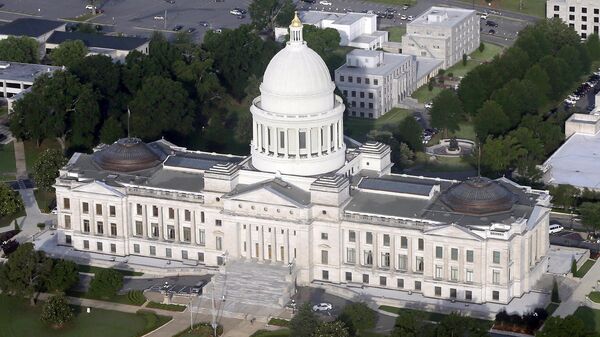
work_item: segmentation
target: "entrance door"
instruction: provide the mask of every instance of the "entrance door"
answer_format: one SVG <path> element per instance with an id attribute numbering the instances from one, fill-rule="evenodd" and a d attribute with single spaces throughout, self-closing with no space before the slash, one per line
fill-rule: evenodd
<path id="1" fill-rule="evenodd" d="M 259 243 L 256 243 L 255 246 L 255 254 L 256 258 L 260 258 L 260 256 L 259 251 L 260 253 L 259 247 Z"/>
<path id="2" fill-rule="evenodd" d="M 271 245 L 268 245 L 268 259 L 271 260 L 272 258 L 272 252 Z"/>

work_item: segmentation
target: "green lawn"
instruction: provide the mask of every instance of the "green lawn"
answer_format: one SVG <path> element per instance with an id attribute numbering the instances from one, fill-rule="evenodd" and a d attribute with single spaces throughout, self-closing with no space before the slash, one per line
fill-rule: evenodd
<path id="1" fill-rule="evenodd" d="M 200 323 L 194 325 L 192 331 L 189 330 L 189 327 L 175 335 L 172 337 L 213 337 L 214 330 L 209 323 L 204 322 Z M 223 328 L 219 325 L 217 329 L 217 334 L 220 336 L 223 332 Z"/>
<path id="2" fill-rule="evenodd" d="M 558 308 L 559 304 L 557 303 L 550 303 L 546 308 L 547 313 L 551 316 L 556 309 Z"/>
<path id="3" fill-rule="evenodd" d="M 45 150 L 49 148 L 60 149 L 60 145 L 56 139 L 47 139 L 42 142 L 38 148 L 35 141 L 28 140 L 24 142 L 25 153 L 26 167 L 29 174 L 33 173 L 32 172 L 33 165 L 41 153 Z"/>
<path id="4" fill-rule="evenodd" d="M 545 17 L 546 0 L 526 0 L 522 1 L 518 0 L 493 0 L 493 6 L 489 9 L 503 10 L 507 10 L 511 11 L 535 16 L 540 17 Z M 488 7 L 489 0 L 475 0 L 476 5 L 484 6 Z M 463 2 L 470 4 L 474 2 L 471 0 L 460 0 Z M 521 2 L 523 4 L 523 8 L 519 8 Z"/>
<path id="5" fill-rule="evenodd" d="M 405 118 L 410 115 L 409 110 L 397 108 L 394 108 L 378 119 L 358 118 L 349 117 L 344 121 L 345 131 L 345 135 L 349 136 L 359 141 L 363 141 L 366 140 L 366 135 L 372 130 L 379 129 L 385 125 L 398 125 Z"/>
<path id="6" fill-rule="evenodd" d="M 423 320 L 437 322 L 439 322 L 448 315 L 444 314 L 418 310 L 413 309 L 393 307 L 391 306 L 386 306 L 384 305 L 379 307 L 380 310 L 386 311 L 391 313 L 398 314 L 403 311 L 405 312 L 420 313 L 423 315 Z"/>
<path id="7" fill-rule="evenodd" d="M 107 269 L 109 268 L 98 267 L 86 265 L 78 265 L 77 267 L 79 272 L 86 273 L 95 273 L 101 270 Z M 120 269 L 112 268 L 119 272 L 125 276 L 141 276 L 144 274 L 141 272 L 137 272 L 129 270 L 124 270 Z"/>
<path id="8" fill-rule="evenodd" d="M 14 152 L 14 146 L 12 142 L 4 145 L 0 145 L 0 181 L 14 180 L 16 177 L 16 166 Z"/>
<path id="9" fill-rule="evenodd" d="M 249 337 L 289 337 L 290 335 L 290 330 L 288 329 L 282 329 L 273 331 L 265 330 L 259 330 L 254 333 Z"/>
<path id="10" fill-rule="evenodd" d="M 392 42 L 401 42 L 402 40 L 402 36 L 406 34 L 406 27 L 404 26 L 391 26 L 393 27 L 388 27 L 384 29 L 389 32 L 388 40 Z"/>
<path id="11" fill-rule="evenodd" d="M 472 53 L 470 55 L 471 59 L 467 61 L 467 65 L 463 66 L 462 61 L 459 62 L 453 66 L 446 70 L 446 74 L 452 73 L 454 77 L 464 77 L 465 75 L 476 67 L 483 63 L 491 61 L 494 57 L 502 52 L 503 48 L 500 46 L 493 44 L 484 42 L 485 48 L 483 52 L 481 52 L 477 49 Z"/>
<path id="12" fill-rule="evenodd" d="M 49 213 L 51 210 L 51 206 L 54 207 L 55 205 L 55 193 L 54 191 L 50 192 L 43 190 L 38 189 L 34 190 L 34 195 L 39 208 L 42 212 Z"/>
<path id="13" fill-rule="evenodd" d="M 590 294 L 588 296 L 593 302 L 600 303 L 600 291 L 592 291 L 594 292 L 590 292 Z"/>
<path id="14" fill-rule="evenodd" d="M 182 312 L 186 310 L 186 306 L 185 305 L 171 304 L 166 304 L 150 301 L 146 306 L 147 308 L 151 308 L 165 310 L 171 311 Z"/>
<path id="15" fill-rule="evenodd" d="M 420 165 L 420 171 L 429 172 L 456 172 L 474 169 L 472 165 L 463 158 L 457 157 L 438 157 L 433 161 L 429 160 L 430 156 L 423 152 L 417 152 L 416 155 L 415 165 Z"/>
<path id="16" fill-rule="evenodd" d="M 598 333 L 600 333 L 600 310 L 595 310 L 585 306 L 581 306 L 575 311 L 574 316 L 580 318 L 584 323 L 588 329 L 593 330 Z"/>
<path id="17" fill-rule="evenodd" d="M 68 290 L 66 293 L 67 296 L 97 300 L 116 303 L 124 304 L 128 305 L 141 306 L 144 302 L 140 303 L 136 300 L 132 298 L 129 294 L 117 295 L 108 298 L 104 297 L 100 297 L 94 296 L 88 293 L 79 291 Z"/>
<path id="18" fill-rule="evenodd" d="M 588 271 L 589 271 L 596 261 L 591 259 L 589 259 L 580 267 L 582 268 L 579 268 L 574 276 L 577 277 L 581 278 L 585 276 Z"/>
<path id="19" fill-rule="evenodd" d="M 289 325 L 290 321 L 285 319 L 275 318 L 271 318 L 268 323 L 270 325 L 285 327 L 286 327 Z"/>
<path id="20" fill-rule="evenodd" d="M 442 90 L 442 88 L 438 87 L 433 87 L 431 92 L 428 90 L 428 86 L 427 84 L 422 86 L 411 95 L 411 97 L 417 99 L 419 103 L 423 103 L 423 104 L 431 102 Z"/>
<path id="21" fill-rule="evenodd" d="M 50 328 L 40 320 L 41 304 L 31 308 L 28 300 L 16 297 L 0 295 L 0 317 L 2 317 L 2 324 L 1 333 L 3 337 L 41 336 L 48 337 L 79 337 L 83 336 L 90 337 L 127 337 L 140 336 L 168 322 L 172 318 L 148 313 L 140 313 L 136 314 L 105 310 L 92 308 L 89 315 L 80 307 L 75 307 L 75 318 L 64 327 L 58 330 Z"/>
<path id="22" fill-rule="evenodd" d="M 26 214 L 25 210 L 23 209 L 16 214 L 5 216 L 0 217 L 0 227 L 12 226 L 14 224 L 14 220 L 18 218 L 18 217 L 25 216 Z"/>

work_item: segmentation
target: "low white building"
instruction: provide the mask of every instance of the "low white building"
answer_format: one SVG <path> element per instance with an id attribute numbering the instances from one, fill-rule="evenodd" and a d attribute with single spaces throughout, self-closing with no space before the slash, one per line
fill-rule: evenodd
<path id="1" fill-rule="evenodd" d="M 387 53 L 381 51 L 363 50 L 354 50 L 346 55 L 346 63 L 335 70 L 335 81 L 338 88 L 344 95 L 348 104 L 347 115 L 355 117 L 378 118 L 387 112 L 415 91 L 417 87 L 417 61 L 415 56 Z"/>
<path id="2" fill-rule="evenodd" d="M 253 134 L 250 156 L 236 156 L 192 151 L 161 140 L 147 144 L 132 138 L 122 139 L 91 154 L 75 153 L 61 170 L 55 184 L 58 209 L 57 241 L 61 244 L 82 252 L 182 261 L 187 265 L 210 267 L 241 261 L 289 266 L 291 284 L 308 285 L 314 282 L 327 282 L 341 286 L 359 286 L 422 294 L 428 297 L 473 303 L 506 303 L 531 291 L 547 268 L 549 208 L 550 194 L 502 179 L 494 181 L 479 177 L 464 182 L 391 174 L 390 147 L 380 143 L 368 143 L 353 149 L 348 149 L 343 139 L 343 100 L 334 94 L 335 86 L 323 61 L 302 39 L 302 24 L 296 17 L 290 27 L 290 42 L 269 62 L 260 87 L 261 94 L 251 104 Z"/>
<path id="3" fill-rule="evenodd" d="M 88 55 L 92 55 L 99 54 L 109 56 L 115 61 L 119 61 L 123 62 L 127 56 L 131 51 L 136 50 L 144 54 L 148 54 L 149 50 L 149 39 L 136 37 L 114 36 L 99 34 L 75 32 L 67 32 L 55 31 L 48 39 L 46 43 L 46 53 L 51 53 L 51 50 L 56 48 L 63 42 L 70 40 L 79 40 L 83 42 L 88 49 Z"/>
<path id="4" fill-rule="evenodd" d="M 33 64 L 13 62 L 0 61 L 0 98 L 10 99 L 31 87 L 36 79 L 43 74 L 47 73 L 51 73 L 57 70 L 61 69 L 61 67 L 38 64 Z"/>
<path id="5" fill-rule="evenodd" d="M 36 40 L 39 45 L 39 56 L 43 58 L 46 49 L 45 44 L 47 40 L 53 32 L 58 31 L 64 32 L 66 28 L 66 22 L 32 18 L 18 18 L 13 21 L 0 26 L 0 40 L 8 38 L 9 36 L 18 37 L 30 37 Z"/>
<path id="6" fill-rule="evenodd" d="M 434 6 L 407 24 L 407 30 L 402 39 L 402 53 L 423 57 L 439 59 L 443 61 L 443 68 L 446 69 L 461 61 L 464 54 L 468 55 L 477 49 L 480 44 L 480 20 L 475 11 L 461 8 L 439 7 Z"/>
<path id="7" fill-rule="evenodd" d="M 600 27 L 600 1 L 596 0 L 547 0 L 546 5 L 546 12 L 547 18 L 560 18 L 570 27 L 574 29 L 582 38 L 586 38 L 590 35 L 594 33 L 598 34 Z"/>
<path id="8" fill-rule="evenodd" d="M 388 41 L 388 31 L 377 31 L 377 17 L 375 14 L 357 13 L 339 13 L 319 11 L 301 11 L 298 14 L 303 23 L 315 26 L 322 29 L 329 28 L 336 29 L 340 34 L 340 45 L 370 50 L 382 48 L 383 44 Z"/>
<path id="9" fill-rule="evenodd" d="M 600 191 L 600 153 L 596 150 L 600 148 L 600 115 L 573 113 L 565 123 L 565 143 L 554 152 L 551 157 L 547 159 L 541 167 L 543 174 L 544 183 L 552 185 L 568 184 L 581 189 L 587 188 L 596 191 Z"/>

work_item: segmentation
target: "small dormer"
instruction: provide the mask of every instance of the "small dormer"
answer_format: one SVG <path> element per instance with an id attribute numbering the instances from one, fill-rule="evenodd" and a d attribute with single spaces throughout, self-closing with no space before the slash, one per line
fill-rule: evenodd
<path id="1" fill-rule="evenodd" d="M 238 185 L 239 166 L 232 163 L 218 163 L 204 172 L 204 189 L 207 191 L 227 193 L 232 191 Z"/>

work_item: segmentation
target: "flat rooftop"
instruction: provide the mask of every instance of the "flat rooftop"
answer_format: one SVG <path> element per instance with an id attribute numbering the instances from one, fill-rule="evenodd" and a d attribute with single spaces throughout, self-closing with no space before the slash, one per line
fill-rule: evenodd
<path id="1" fill-rule="evenodd" d="M 600 133 L 593 135 L 588 135 L 579 133 L 575 133 L 567 139 L 565 143 L 559 148 L 555 152 L 543 165 L 544 169 L 544 179 L 547 183 L 555 185 L 562 184 L 569 184 L 581 188 L 600 189 Z"/>
<path id="2" fill-rule="evenodd" d="M 421 80 L 424 77 L 430 74 L 435 75 L 437 74 L 432 74 L 432 72 L 435 68 L 439 67 L 443 64 L 443 60 L 437 59 L 420 57 L 416 57 L 417 65 L 417 81 Z"/>
<path id="3" fill-rule="evenodd" d="M 31 18 L 20 18 L 0 26 L 0 35 L 25 36 L 36 38 L 67 24 L 65 22 L 50 20 Z"/>
<path id="4" fill-rule="evenodd" d="M 433 6 L 413 20 L 407 24 L 408 27 L 413 26 L 429 26 L 452 27 L 461 22 L 466 18 L 476 12 L 475 10 L 447 7 L 441 7 Z"/>
<path id="5" fill-rule="evenodd" d="M 322 20 L 329 20 L 333 22 L 333 24 L 340 25 L 351 25 L 364 17 L 371 17 L 376 16 L 375 14 L 357 13 L 340 13 L 321 11 L 299 11 L 298 16 L 304 24 L 318 25 Z"/>
<path id="6" fill-rule="evenodd" d="M 61 67 L 36 64 L 21 63 L 15 62 L 0 61 L 0 80 L 6 80 L 22 82 L 34 82 L 35 79 L 45 73 L 51 73 L 61 69 Z"/>
<path id="7" fill-rule="evenodd" d="M 369 68 L 357 67 L 352 67 L 345 64 L 338 68 L 335 72 L 340 72 L 345 74 L 366 75 L 385 75 L 393 71 L 407 62 L 411 60 L 414 56 L 402 54 L 384 53 L 383 63 L 376 67 Z M 364 57 L 369 56 L 376 56 L 379 51 L 353 50 L 350 54 Z"/>
<path id="8" fill-rule="evenodd" d="M 68 40 L 80 40 L 89 48 L 98 48 L 120 50 L 133 50 L 150 41 L 146 38 L 132 37 L 110 36 L 101 34 L 74 32 L 66 32 L 56 31 L 48 38 L 47 43 L 58 44 Z"/>

